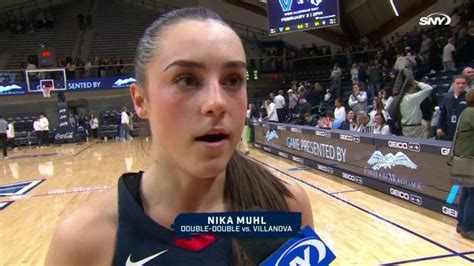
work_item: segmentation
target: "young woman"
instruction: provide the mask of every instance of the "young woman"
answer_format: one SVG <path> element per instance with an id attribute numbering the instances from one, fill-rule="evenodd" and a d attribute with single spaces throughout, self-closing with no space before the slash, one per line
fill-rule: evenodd
<path id="1" fill-rule="evenodd" d="M 374 134 L 389 135 L 391 134 L 389 125 L 387 123 L 385 119 L 383 114 L 380 112 L 378 112 L 375 116 L 374 120 L 375 122 L 375 127 L 373 132 Z"/>
<path id="2" fill-rule="evenodd" d="M 117 188 L 104 193 L 83 206 L 60 224 L 55 233 L 46 260 L 46 265 L 123 265 L 147 259 L 151 265 L 250 265 L 248 259 L 235 240 L 219 236 L 215 238 L 202 236 L 201 242 L 211 243 L 200 252 L 187 251 L 182 240 L 176 239 L 170 227 L 179 213 L 241 211 L 256 206 L 266 210 L 302 212 L 302 226 L 312 225 L 312 211 L 308 197 L 299 185 L 282 181 L 251 160 L 247 159 L 236 151 L 244 125 L 247 102 L 245 74 L 246 70 L 246 58 L 242 44 L 236 33 L 214 12 L 201 8 L 187 8 L 172 11 L 158 18 L 145 32 L 139 42 L 136 53 L 135 68 L 137 83 L 131 86 L 130 91 L 137 115 L 149 122 L 152 142 L 151 167 L 144 172 L 124 174 L 119 180 Z"/>
<path id="3" fill-rule="evenodd" d="M 390 120 L 390 117 L 387 111 L 385 111 L 383 103 L 380 99 L 377 98 L 373 100 L 373 106 L 371 111 L 369 114 L 370 119 L 370 123 L 375 123 L 375 117 L 377 113 L 381 113 L 384 117 L 384 119 L 385 121 Z"/>

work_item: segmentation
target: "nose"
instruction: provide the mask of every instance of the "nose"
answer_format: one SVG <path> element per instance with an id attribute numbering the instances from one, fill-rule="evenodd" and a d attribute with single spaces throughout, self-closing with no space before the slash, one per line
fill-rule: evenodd
<path id="1" fill-rule="evenodd" d="M 204 96 L 203 94 L 204 101 L 201 108 L 201 113 L 205 116 L 213 117 L 217 117 L 225 113 L 226 108 L 225 101 L 225 91 L 221 87 L 218 81 L 213 81 L 207 87 L 204 91 Z"/>

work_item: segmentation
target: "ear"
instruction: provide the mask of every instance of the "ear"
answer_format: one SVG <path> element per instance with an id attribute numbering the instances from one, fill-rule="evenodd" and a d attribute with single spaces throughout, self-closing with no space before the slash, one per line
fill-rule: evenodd
<path id="1" fill-rule="evenodd" d="M 135 110 L 138 116 L 139 117 L 143 119 L 148 119 L 148 114 L 149 106 L 146 97 L 144 89 L 139 87 L 138 84 L 134 83 L 130 86 L 130 93 L 132 101 L 134 105 Z"/>

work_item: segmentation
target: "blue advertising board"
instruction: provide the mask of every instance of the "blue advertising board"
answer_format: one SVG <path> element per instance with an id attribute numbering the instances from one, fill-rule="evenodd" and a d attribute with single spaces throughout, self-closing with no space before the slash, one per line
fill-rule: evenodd
<path id="1" fill-rule="evenodd" d="M 67 91 L 71 92 L 82 91 L 110 90 L 128 88 L 133 83 L 137 80 L 132 76 L 118 76 L 116 77 L 93 78 L 81 79 L 73 79 L 67 80 Z M 26 82 L 19 82 L 3 84 L 0 84 L 0 96 L 10 96 L 30 94 L 41 92 L 39 82 L 33 81 L 30 85 L 30 92 L 28 91 L 28 87 Z"/>

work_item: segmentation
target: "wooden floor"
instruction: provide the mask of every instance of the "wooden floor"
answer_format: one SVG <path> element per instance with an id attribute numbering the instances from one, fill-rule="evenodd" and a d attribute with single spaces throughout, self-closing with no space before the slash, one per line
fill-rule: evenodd
<path id="1" fill-rule="evenodd" d="M 471 265 L 474 261 L 474 242 L 463 239 L 455 231 L 455 220 L 420 208 L 388 196 L 326 174 L 313 170 L 292 169 L 301 165 L 251 148 L 250 157 L 266 166 L 276 175 L 284 179 L 297 180 L 307 192 L 312 203 L 316 232 L 336 255 L 336 259 L 332 265 L 374 265 L 397 262 L 401 264 L 422 265 Z M 10 205 L 0 212 L 0 265 L 42 265 L 54 229 L 59 222 L 92 195 L 116 186 L 117 179 L 122 172 L 146 169 L 150 161 L 140 139 L 126 143 L 110 141 L 102 143 L 89 143 L 81 145 L 70 144 L 59 147 L 46 147 L 42 149 L 24 148 L 9 154 L 10 160 L 0 161 L 0 185 L 32 180 L 45 179 L 42 183 L 35 187 L 24 196 L 13 197 L 9 196 L 0 197 L 0 202 L 15 200 Z"/>

